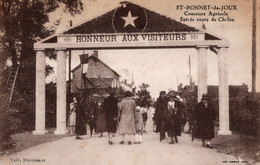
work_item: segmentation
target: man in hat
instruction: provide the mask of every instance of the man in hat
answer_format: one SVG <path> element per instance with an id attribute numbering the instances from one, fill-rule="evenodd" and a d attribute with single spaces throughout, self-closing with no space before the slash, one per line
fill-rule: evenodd
<path id="1" fill-rule="evenodd" d="M 159 98 L 157 100 L 156 104 L 155 113 L 154 117 L 156 125 L 156 131 L 154 132 L 160 132 L 160 141 L 164 140 L 165 138 L 166 127 L 165 126 L 166 123 L 164 121 L 164 117 L 163 115 L 165 111 L 167 111 L 168 106 L 167 108 L 168 101 L 166 97 L 166 91 L 161 91 L 160 94 Z"/>
<path id="2" fill-rule="evenodd" d="M 163 113 L 165 124 L 166 122 L 166 127 L 168 135 L 171 139 L 170 143 L 168 144 L 173 144 L 175 138 L 175 142 L 178 143 L 178 140 L 177 136 L 181 136 L 181 129 L 180 120 L 181 108 L 178 99 L 174 95 L 170 95 L 169 97 L 170 99 L 168 103 L 168 106 L 166 111 L 164 111 L 164 115 Z"/>
<path id="3" fill-rule="evenodd" d="M 96 105 L 97 105 L 98 99 L 99 96 L 97 94 L 93 94 L 93 96 L 89 98 L 89 99 L 88 103 L 89 102 L 87 106 L 87 118 L 88 116 L 87 123 L 89 124 L 90 130 L 90 134 L 92 138 L 93 130 L 97 133 L 94 118 L 94 113 Z"/>
<path id="4" fill-rule="evenodd" d="M 96 131 L 100 134 L 99 137 L 103 137 L 103 132 L 107 131 L 106 130 L 105 114 L 104 107 L 103 102 L 104 104 L 104 99 L 100 96 L 99 95 L 98 102 L 95 106 L 94 109 L 94 119 L 95 123 Z"/>
<path id="5" fill-rule="evenodd" d="M 215 115 L 211 105 L 209 105 L 208 97 L 207 94 L 203 94 L 202 97 L 201 102 L 198 103 L 196 107 L 195 114 L 195 121 L 197 125 L 198 129 L 198 137 L 202 139 L 202 146 L 205 147 L 212 148 L 210 140 L 213 138 L 214 138 L 214 123 Z"/>

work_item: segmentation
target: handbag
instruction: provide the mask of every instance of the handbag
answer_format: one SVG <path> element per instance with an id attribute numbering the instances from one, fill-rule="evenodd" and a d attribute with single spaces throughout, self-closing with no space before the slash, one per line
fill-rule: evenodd
<path id="1" fill-rule="evenodd" d="M 187 121 L 184 126 L 184 133 L 189 133 L 189 129 L 190 125 L 189 127 L 189 122 Z"/>

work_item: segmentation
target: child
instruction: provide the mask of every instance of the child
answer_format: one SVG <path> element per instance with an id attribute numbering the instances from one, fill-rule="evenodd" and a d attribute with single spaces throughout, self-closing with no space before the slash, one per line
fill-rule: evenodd
<path id="1" fill-rule="evenodd" d="M 141 112 L 143 119 L 143 127 L 144 125 L 143 132 L 146 133 L 147 133 L 146 128 L 146 123 L 148 118 L 147 111 L 148 107 L 145 106 L 141 108 Z"/>
<path id="2" fill-rule="evenodd" d="M 153 103 L 149 108 L 149 109 L 153 123 L 153 127 L 151 128 L 153 128 L 153 132 L 155 132 L 155 118 L 154 120 L 155 110 Z"/>
<path id="3" fill-rule="evenodd" d="M 143 125 L 143 118 L 141 112 L 141 107 L 139 106 L 136 107 L 135 116 L 135 123 L 136 133 L 135 138 L 136 136 L 136 142 L 133 143 L 137 144 L 141 144 L 142 142 L 142 134 L 144 126 Z"/>

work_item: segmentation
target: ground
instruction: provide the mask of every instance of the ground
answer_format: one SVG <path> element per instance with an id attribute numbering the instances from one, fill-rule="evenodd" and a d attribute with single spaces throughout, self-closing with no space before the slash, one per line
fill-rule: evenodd
<path id="1" fill-rule="evenodd" d="M 36 136 L 31 133 L 33 132 L 29 132 L 27 131 L 22 133 L 18 133 L 11 136 L 12 139 L 15 143 L 13 147 L 9 149 L 3 150 L 5 151 L 0 152 L 0 155 L 12 154 L 17 152 L 20 151 L 24 150 L 28 148 L 33 147 L 40 144 L 57 140 L 69 136 L 68 134 L 64 135 L 54 135 L 55 128 L 51 128 L 49 130 L 48 128 L 48 133 L 44 135 L 40 135 Z M 29 139 L 31 140 L 28 140 Z"/>
<path id="2" fill-rule="evenodd" d="M 260 151 L 260 147 L 259 143 L 256 137 L 242 135 L 236 132 L 232 132 L 232 135 L 228 136 L 218 136 L 213 139 L 212 142 L 214 144 L 214 148 L 220 152 L 222 153 L 231 154 L 243 159 L 243 160 L 247 160 L 250 164 L 254 164 L 257 160 L 258 164 L 260 161 L 260 155 L 259 157 Z"/>
<path id="3" fill-rule="evenodd" d="M 24 159 L 33 160 L 37 160 L 45 161 L 40 164 L 54 164 L 69 165 L 74 164 L 81 165 L 79 164 L 102 165 L 122 165 L 120 164 L 129 165 L 159 165 L 157 164 L 164 165 L 178 164 L 185 165 L 208 165 L 229 164 L 233 161 L 238 161 L 237 157 L 230 155 L 217 152 L 215 149 L 210 149 L 201 147 L 201 142 L 198 140 L 191 142 L 191 137 L 187 134 L 183 134 L 179 139 L 179 144 L 168 145 L 169 139 L 159 142 L 159 135 L 151 131 L 152 122 L 148 119 L 147 127 L 148 133 L 144 135 L 142 144 L 137 144 L 127 145 L 129 144 L 120 145 L 120 136 L 116 135 L 114 138 L 114 145 L 108 145 L 107 136 L 100 138 L 96 134 L 91 139 L 89 135 L 84 136 L 82 140 L 75 140 L 75 137 L 65 137 L 58 140 L 45 143 L 26 149 L 15 154 L 4 156 L 0 158 L 0 164 L 39 164 L 39 162 L 31 162 L 23 163 Z M 239 160 L 241 165 L 241 160 Z"/>

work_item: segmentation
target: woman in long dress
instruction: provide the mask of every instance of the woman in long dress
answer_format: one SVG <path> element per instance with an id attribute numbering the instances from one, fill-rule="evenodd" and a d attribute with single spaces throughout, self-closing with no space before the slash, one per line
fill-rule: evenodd
<path id="1" fill-rule="evenodd" d="M 117 100 L 114 96 L 114 92 L 110 92 L 110 96 L 106 99 L 105 99 L 104 103 L 104 107 L 106 122 L 106 129 L 108 133 L 108 142 L 111 146 L 113 144 L 112 139 L 113 136 L 117 129 L 117 124 L 118 108 L 118 104 Z"/>
<path id="2" fill-rule="evenodd" d="M 153 132 L 155 132 L 155 121 L 154 117 L 155 113 L 154 103 L 152 103 L 149 107 L 150 114 L 152 119 L 153 125 L 152 124 Z"/>
<path id="3" fill-rule="evenodd" d="M 70 103 L 70 109 L 68 125 L 70 129 L 70 135 L 74 135 L 72 134 L 75 133 L 76 118 L 76 113 L 75 104 L 77 103 L 76 96 L 75 98 L 74 96 L 73 101 L 74 102 Z"/>
<path id="4" fill-rule="evenodd" d="M 198 135 L 202 140 L 202 147 L 205 147 L 212 148 L 211 141 L 212 138 L 214 138 L 214 125 L 215 115 L 214 110 L 209 102 L 207 94 L 203 94 L 201 100 L 197 105 L 195 113 L 195 121 L 198 127 Z M 206 144 L 205 142 L 206 140 Z"/>
<path id="5" fill-rule="evenodd" d="M 126 91 L 125 96 L 126 98 L 123 99 L 119 105 L 119 112 L 120 116 L 119 127 L 119 133 L 122 137 L 122 142 L 121 140 L 120 144 L 124 144 L 125 140 L 125 135 L 128 135 L 128 144 L 131 145 L 132 143 L 131 141 L 132 135 L 136 133 L 135 127 L 135 123 L 134 119 L 136 104 L 133 98 L 131 98 L 132 95 L 130 91 Z"/>
<path id="6" fill-rule="evenodd" d="M 85 115 L 85 111 L 83 107 L 81 102 L 77 102 L 75 105 L 76 113 L 76 125 L 75 130 L 77 137 L 76 135 L 76 139 L 82 140 L 80 139 L 83 139 L 79 136 L 83 135 L 86 135 L 86 128 Z M 78 97 L 77 100 L 80 100 Z"/>

